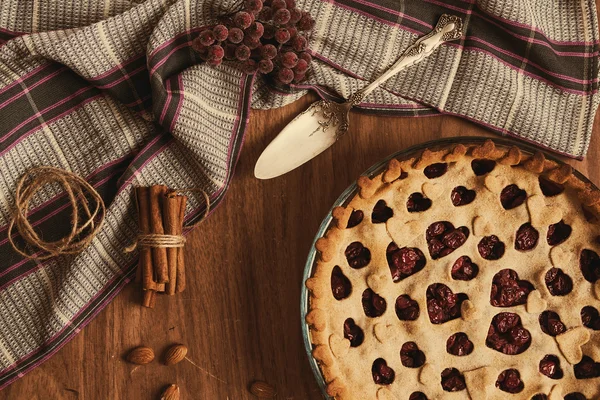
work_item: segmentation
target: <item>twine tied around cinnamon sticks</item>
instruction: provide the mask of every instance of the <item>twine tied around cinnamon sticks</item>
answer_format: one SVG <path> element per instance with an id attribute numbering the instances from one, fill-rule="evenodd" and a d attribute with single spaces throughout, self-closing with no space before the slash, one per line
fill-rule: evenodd
<path id="1" fill-rule="evenodd" d="M 14 215 L 8 226 L 8 240 L 15 251 L 28 259 L 45 260 L 60 255 L 67 255 L 78 254 L 88 246 L 102 227 L 106 210 L 103 200 L 96 190 L 82 178 L 71 172 L 51 166 L 43 166 L 29 169 L 19 180 L 16 187 Z M 35 229 L 27 216 L 32 199 L 45 185 L 58 183 L 67 195 L 71 204 L 71 216 L 70 223 L 71 229 L 68 235 L 58 240 L 52 241 L 45 241 Z M 17 245 L 12 237 L 15 228 L 32 251 L 28 252 Z"/>
<path id="2" fill-rule="evenodd" d="M 148 187 L 136 187 L 135 191 L 139 218 L 139 233 L 135 243 L 125 251 L 132 251 L 137 247 L 140 252 L 138 267 L 136 273 L 136 282 L 141 283 L 144 293 L 143 305 L 150 308 L 154 307 L 157 293 L 164 293 L 170 295 L 181 292 L 185 289 L 186 283 L 183 247 L 186 241 L 183 232 L 184 215 L 187 202 L 184 192 L 200 192 L 205 196 L 206 208 L 205 214 L 200 223 L 208 213 L 210 206 L 209 196 L 201 189 L 168 190 L 165 185 L 156 185 Z"/>

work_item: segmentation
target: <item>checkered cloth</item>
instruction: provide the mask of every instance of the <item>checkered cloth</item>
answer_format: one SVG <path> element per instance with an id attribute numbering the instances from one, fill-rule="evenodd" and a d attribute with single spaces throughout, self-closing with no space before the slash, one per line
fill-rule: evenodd
<path id="1" fill-rule="evenodd" d="M 429 32 L 442 13 L 456 14 L 465 19 L 466 36 L 460 41 L 444 45 L 424 62 L 403 72 L 367 97 L 361 107 L 364 111 L 409 116 L 452 114 L 467 118 L 503 134 L 509 134 L 579 159 L 586 154 L 598 100 L 598 28 L 593 0 L 304 0 L 299 3 L 318 20 L 310 44 L 315 59 L 307 82 L 288 88 L 274 88 L 260 77 L 244 75 L 230 62 L 214 69 L 203 64 L 189 46 L 201 27 L 216 24 L 215 16 L 223 12 L 224 2 L 195 0 L 87 0 L 4 0 L 0 1 L 0 243 L 0 387 L 4 387 L 51 356 L 100 311 L 131 278 L 136 256 L 122 251 L 135 238 L 137 229 L 131 187 L 159 183 L 178 188 L 200 187 L 210 194 L 212 205 L 218 204 L 227 189 L 240 150 L 250 108 L 282 107 L 313 89 L 326 98 L 342 99 L 382 73 L 419 36 Z M 108 207 L 105 225 L 90 247 L 78 256 L 35 262 L 21 258 L 11 249 L 6 236 L 17 179 L 30 167 L 50 165 L 69 170 L 87 179 L 103 197 Z M 33 206 L 31 217 L 38 229 L 59 236 L 68 228 L 59 222 L 69 215 L 68 199 L 48 187 Z M 186 215 L 192 223 L 205 211 L 202 199 L 191 199 Z"/>

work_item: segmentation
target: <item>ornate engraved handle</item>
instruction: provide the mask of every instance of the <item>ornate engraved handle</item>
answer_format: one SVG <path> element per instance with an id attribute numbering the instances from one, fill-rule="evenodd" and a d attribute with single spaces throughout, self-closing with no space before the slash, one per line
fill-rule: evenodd
<path id="1" fill-rule="evenodd" d="M 366 87 L 355 93 L 350 97 L 349 102 L 354 106 L 359 104 L 369 94 L 380 85 L 391 77 L 408 67 L 416 64 L 424 59 L 443 43 L 461 38 L 463 34 L 463 23 L 462 19 L 456 16 L 444 14 L 442 15 L 433 31 L 419 39 L 407 49 L 393 66 Z"/>

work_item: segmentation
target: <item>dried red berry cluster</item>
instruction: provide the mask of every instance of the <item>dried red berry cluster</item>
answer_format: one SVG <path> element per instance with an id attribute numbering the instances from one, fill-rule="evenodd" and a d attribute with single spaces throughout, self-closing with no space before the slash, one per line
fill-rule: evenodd
<path id="1" fill-rule="evenodd" d="M 296 7 L 295 0 L 245 0 L 238 11 L 222 18 L 222 24 L 203 30 L 193 42 L 193 47 L 209 65 L 218 66 L 224 60 L 236 60 L 243 63 L 243 70 L 250 75 L 256 72 L 272 75 L 277 83 L 286 84 L 303 81 L 313 57 L 308 53 L 308 36 L 315 23 L 309 13 L 301 11 Z"/>

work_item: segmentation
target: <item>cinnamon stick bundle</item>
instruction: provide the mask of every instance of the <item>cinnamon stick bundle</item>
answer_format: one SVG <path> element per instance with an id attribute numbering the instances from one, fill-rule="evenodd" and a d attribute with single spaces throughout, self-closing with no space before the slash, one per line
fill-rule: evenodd
<path id="1" fill-rule="evenodd" d="M 163 292 L 170 295 L 183 291 L 185 287 L 185 272 L 183 246 L 184 240 L 182 236 L 185 210 L 188 197 L 181 195 L 175 191 L 169 191 L 162 184 L 149 187 L 136 187 L 136 194 L 139 218 L 139 225 L 140 235 L 138 239 L 138 245 L 140 249 L 140 257 L 136 274 L 136 282 L 141 282 L 144 291 L 143 306 L 153 308 L 156 301 L 156 294 Z"/>

